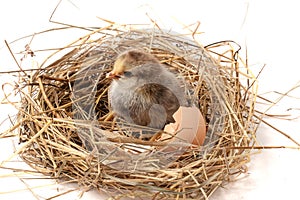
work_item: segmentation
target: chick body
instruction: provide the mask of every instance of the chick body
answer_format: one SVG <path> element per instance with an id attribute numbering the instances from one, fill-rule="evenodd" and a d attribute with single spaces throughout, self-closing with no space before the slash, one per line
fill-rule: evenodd
<path id="1" fill-rule="evenodd" d="M 137 50 L 130 50 L 120 55 L 117 59 L 110 75 L 112 77 L 117 77 L 113 80 L 109 91 L 110 103 L 113 110 L 118 116 L 128 122 L 157 129 L 162 129 L 167 123 L 174 122 L 174 120 L 172 116 L 179 106 L 185 106 L 186 102 L 183 88 L 181 88 L 179 82 L 174 74 L 168 71 L 153 55 Z"/>

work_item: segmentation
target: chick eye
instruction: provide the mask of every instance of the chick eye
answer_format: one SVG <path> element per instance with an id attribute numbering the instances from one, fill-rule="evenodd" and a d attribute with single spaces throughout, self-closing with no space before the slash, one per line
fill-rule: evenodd
<path id="1" fill-rule="evenodd" d="M 134 75 L 130 72 L 128 71 L 126 71 L 122 74 L 126 77 L 130 77 Z"/>

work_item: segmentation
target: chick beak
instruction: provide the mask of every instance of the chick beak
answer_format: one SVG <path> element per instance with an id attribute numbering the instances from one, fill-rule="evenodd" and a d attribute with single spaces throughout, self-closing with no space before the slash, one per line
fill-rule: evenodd
<path id="1" fill-rule="evenodd" d="M 114 72 L 116 71 L 112 71 L 110 72 L 105 76 L 108 78 L 113 79 L 117 79 L 121 78 L 122 74 L 120 73 Z"/>

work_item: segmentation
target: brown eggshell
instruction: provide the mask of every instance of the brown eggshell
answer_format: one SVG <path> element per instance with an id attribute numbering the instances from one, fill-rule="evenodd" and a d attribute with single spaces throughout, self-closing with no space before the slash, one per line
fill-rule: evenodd
<path id="1" fill-rule="evenodd" d="M 175 123 L 172 123 L 165 126 L 164 131 L 176 136 L 169 140 L 170 142 L 177 141 L 184 141 L 189 142 L 189 143 L 194 145 L 201 146 L 203 143 L 205 139 L 206 133 L 206 127 L 204 118 L 201 113 L 199 109 L 196 107 L 181 107 L 173 114 L 174 120 L 175 118 Z M 167 134 L 163 134 L 161 137 L 161 140 L 165 140 L 171 136 Z"/>

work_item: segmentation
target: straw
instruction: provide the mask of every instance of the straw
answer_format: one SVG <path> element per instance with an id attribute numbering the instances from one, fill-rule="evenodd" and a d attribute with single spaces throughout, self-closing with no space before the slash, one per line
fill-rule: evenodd
<path id="1" fill-rule="evenodd" d="M 208 199 L 214 191 L 224 183 L 234 180 L 237 175 L 246 172 L 246 163 L 250 161 L 250 150 L 256 146 L 255 134 L 258 122 L 254 115 L 257 96 L 256 78 L 242 61 L 235 43 L 231 41 L 223 41 L 204 47 L 192 39 L 155 28 L 147 29 L 127 29 L 113 24 L 90 33 L 51 54 L 42 64 L 40 69 L 36 69 L 30 79 L 21 73 L 20 87 L 15 89 L 21 96 L 22 106 L 18 107 L 19 111 L 17 120 L 9 132 L 17 131 L 21 145 L 16 152 L 24 161 L 37 171 L 60 181 L 73 181 L 78 183 L 79 187 L 102 190 L 118 199 L 125 197 L 134 197 L 158 199 Z M 168 69 L 176 74 L 178 78 L 183 80 L 187 97 L 192 105 L 198 106 L 206 120 L 207 136 L 203 146 L 193 146 L 170 153 L 170 157 L 157 147 L 166 145 L 167 142 L 156 140 L 150 141 L 128 137 L 129 131 L 150 131 L 145 127 L 137 127 L 115 119 L 109 104 L 107 92 L 111 82 L 105 75 L 112 69 L 114 61 L 120 52 L 133 48 L 142 49 L 156 56 Z M 47 65 L 48 59 L 73 45 L 69 52 L 56 61 Z M 87 39 L 97 35 L 97 39 Z"/>

